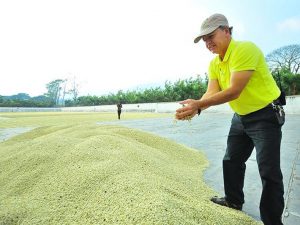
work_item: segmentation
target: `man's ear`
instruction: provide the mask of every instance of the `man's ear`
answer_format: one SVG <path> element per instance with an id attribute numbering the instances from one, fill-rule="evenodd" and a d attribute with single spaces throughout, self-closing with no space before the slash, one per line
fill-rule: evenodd
<path id="1" fill-rule="evenodd" d="M 230 32 L 229 27 L 226 27 L 225 30 L 226 34 L 229 34 L 230 36 Z"/>

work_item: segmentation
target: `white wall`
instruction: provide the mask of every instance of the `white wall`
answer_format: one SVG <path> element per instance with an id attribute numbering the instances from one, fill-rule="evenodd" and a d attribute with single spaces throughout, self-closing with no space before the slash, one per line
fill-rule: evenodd
<path id="1" fill-rule="evenodd" d="M 52 108 L 31 108 L 15 107 L 17 108 L 11 107 L 0 107 L 0 112 L 29 112 L 40 111 L 38 112 L 47 111 L 52 111 L 75 112 L 117 112 L 117 105 L 101 105 L 99 106 L 92 106 L 74 107 Z M 123 109 L 122 107 L 123 112 L 144 112 L 167 113 L 174 113 L 181 105 L 177 102 L 168 102 L 164 103 L 151 103 L 129 104 L 123 104 Z M 300 114 L 300 95 L 295 96 L 287 96 L 287 105 L 284 107 L 287 114 Z M 223 104 L 217 106 L 211 107 L 203 112 L 218 113 L 232 113 L 232 111 L 228 104 Z"/>
<path id="2" fill-rule="evenodd" d="M 288 96 L 286 100 L 287 100 L 287 103 L 285 107 L 284 105 L 285 112 L 289 114 L 300 114 L 300 95 L 296 95 L 294 96 Z"/>
<path id="3" fill-rule="evenodd" d="M 25 107 L 0 107 L 0 112 L 48 112 L 61 111 L 61 108 L 41 108 Z"/>
<path id="4" fill-rule="evenodd" d="M 174 113 L 181 105 L 177 102 L 168 102 L 164 103 L 152 103 L 130 104 L 123 104 L 122 112 L 144 112 L 165 113 Z M 69 112 L 80 112 L 84 111 L 95 112 L 113 112 L 117 111 L 117 109 L 116 105 L 103 105 L 99 106 L 94 106 L 72 107 L 67 107 L 61 108 L 62 111 Z M 214 112 L 232 112 L 228 105 L 221 105 L 207 110 L 205 111 Z"/>

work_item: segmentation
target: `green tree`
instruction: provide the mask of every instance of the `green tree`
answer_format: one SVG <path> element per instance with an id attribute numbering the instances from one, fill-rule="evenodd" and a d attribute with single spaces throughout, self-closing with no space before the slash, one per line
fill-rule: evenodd
<path id="1" fill-rule="evenodd" d="M 123 104 L 136 103 L 144 103 L 163 102 L 167 102 L 178 101 L 183 100 L 187 98 L 192 98 L 197 99 L 201 97 L 205 92 L 207 87 L 207 75 L 203 80 L 199 74 L 196 78 L 189 77 L 191 78 L 176 81 L 173 83 L 169 81 L 166 81 L 164 87 L 154 87 L 148 88 L 144 90 L 133 90 L 125 92 L 123 90 L 119 90 L 116 94 L 112 93 L 105 95 L 97 97 L 98 96 L 84 96 L 78 97 L 77 101 L 71 100 L 66 100 L 66 106 L 70 106 L 81 105 L 81 106 L 88 105 L 97 105 L 116 104 L 121 101 Z"/>
<path id="2" fill-rule="evenodd" d="M 300 44 L 293 44 L 295 45 L 290 45 L 279 48 L 267 55 L 266 59 L 272 72 L 272 74 L 278 85 L 284 90 L 287 95 L 295 95 L 300 93 Z"/>
<path id="3" fill-rule="evenodd" d="M 283 69 L 281 70 L 276 70 L 272 71 L 272 74 L 277 84 L 286 94 L 287 95 L 295 95 L 300 94 L 300 74 L 295 74 L 291 73 L 288 69 Z"/>
<path id="4" fill-rule="evenodd" d="M 61 91 L 63 86 L 66 81 L 67 80 L 57 79 L 52 81 L 47 84 L 46 83 L 46 87 L 48 91 L 45 95 L 46 96 L 50 98 L 53 105 L 59 105 L 60 102 L 59 102 L 61 94 Z"/>
<path id="5" fill-rule="evenodd" d="M 298 44 L 293 44 L 295 45 L 290 45 L 279 48 L 273 51 L 265 57 L 272 71 L 277 70 L 287 70 L 294 74 L 298 74 L 300 71 L 300 45 Z"/>
<path id="6" fill-rule="evenodd" d="M 75 75 L 72 79 L 67 81 L 70 85 L 72 87 L 67 91 L 66 92 L 66 93 L 71 95 L 74 102 L 75 101 L 76 103 L 79 93 L 79 84 L 76 80 L 76 79 Z"/>

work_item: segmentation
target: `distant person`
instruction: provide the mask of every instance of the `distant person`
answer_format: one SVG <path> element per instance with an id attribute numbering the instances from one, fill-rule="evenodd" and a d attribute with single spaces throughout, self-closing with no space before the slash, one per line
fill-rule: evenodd
<path id="1" fill-rule="evenodd" d="M 257 163 L 262 184 L 262 192 L 260 202 L 260 214 L 264 225 L 282 225 L 282 215 L 284 207 L 284 192 L 283 179 L 280 164 L 280 147 L 282 135 L 281 127 L 284 123 L 285 115 L 282 107 L 284 98 L 270 72 L 262 52 L 254 43 L 246 41 L 236 41 L 232 39 L 232 30 L 225 16 L 221 14 L 215 14 L 202 21 L 200 35 L 194 40 L 195 44 L 202 39 L 209 51 L 216 55 L 209 65 L 209 79 L 207 91 L 200 100 L 188 99 L 181 102 L 184 106 L 176 111 L 176 119 L 183 120 L 193 117 L 208 107 L 228 102 L 234 112 L 227 141 L 227 147 L 223 161 L 223 173 L 225 197 L 212 197 L 211 201 L 216 204 L 242 211 L 244 201 L 244 195 L 243 191 L 246 163 L 255 146 Z"/>
<path id="2" fill-rule="evenodd" d="M 118 118 L 120 121 L 120 117 L 122 109 L 122 105 L 123 104 L 119 103 L 117 105 Z"/>

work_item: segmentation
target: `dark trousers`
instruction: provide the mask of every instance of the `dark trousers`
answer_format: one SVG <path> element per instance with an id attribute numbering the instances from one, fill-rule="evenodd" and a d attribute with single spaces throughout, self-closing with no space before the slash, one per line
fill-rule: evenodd
<path id="1" fill-rule="evenodd" d="M 120 121 L 121 110 L 118 110 L 118 118 Z"/>
<path id="2" fill-rule="evenodd" d="M 223 162 L 223 170 L 225 194 L 226 199 L 231 202 L 237 204 L 244 204 L 244 195 L 243 190 L 246 165 L 245 163 L 250 156 L 254 147 L 256 148 L 256 157 L 262 184 L 262 191 L 260 203 L 260 212 L 261 218 L 265 225 L 282 225 L 281 218 L 284 207 L 284 190 L 280 165 L 280 147 L 282 134 L 281 131 L 281 125 L 278 123 L 275 112 L 271 106 L 267 107 L 255 112 L 244 116 L 240 116 L 235 113 L 232 119 L 232 122 L 227 141 L 227 147 Z M 257 182 L 255 179 L 253 182 Z"/>

